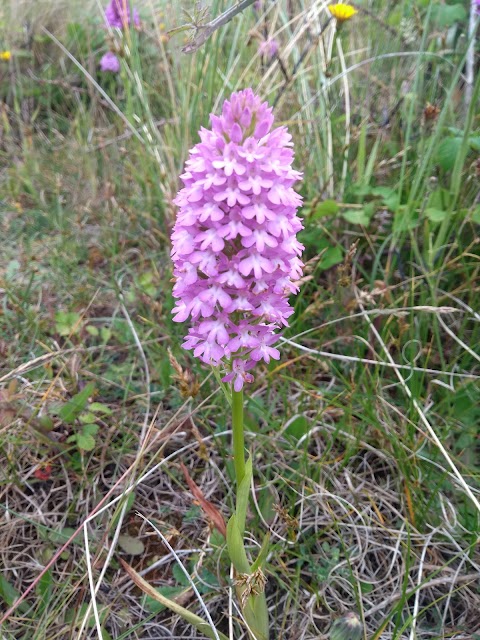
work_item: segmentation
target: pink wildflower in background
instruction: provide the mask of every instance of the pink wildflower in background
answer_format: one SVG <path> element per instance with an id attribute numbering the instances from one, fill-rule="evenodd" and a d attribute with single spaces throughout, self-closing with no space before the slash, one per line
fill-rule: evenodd
<path id="1" fill-rule="evenodd" d="M 279 351 L 273 346 L 277 341 L 275 330 L 288 324 L 287 319 L 293 312 L 288 301 L 289 294 L 299 291 L 295 282 L 301 277 L 303 264 L 300 258 L 303 247 L 295 236 L 303 227 L 296 213 L 302 199 L 291 187 L 302 175 L 292 168 L 293 155 L 291 137 L 285 126 L 272 129 L 274 119 L 271 108 L 249 89 L 244 89 L 224 102 L 221 116 L 210 115 L 212 130 L 201 129 L 199 143 L 191 150 L 182 179 L 185 185 L 174 201 L 180 208 L 172 236 L 172 256 L 176 281 L 173 289 L 176 305 L 173 311 L 175 321 L 182 322 L 191 317 L 191 326 L 183 346 L 204 362 L 216 366 L 222 365 L 229 370 L 223 381 L 233 381 L 235 390 L 240 390 L 244 382 L 254 380 L 249 370 L 259 361 L 279 358 Z"/>
<path id="2" fill-rule="evenodd" d="M 259 45 L 259 53 L 267 58 L 273 58 L 277 54 L 279 47 L 277 40 L 273 39 L 266 39 L 268 40 L 261 41 Z"/>
<path id="3" fill-rule="evenodd" d="M 130 7 L 130 0 L 111 0 L 105 10 L 105 18 L 108 26 L 116 28 L 122 29 L 131 24 Z M 138 12 L 134 7 L 133 12 L 133 22 L 137 27 L 140 23 L 140 20 Z"/>
<path id="4" fill-rule="evenodd" d="M 103 55 L 100 61 L 100 67 L 101 71 L 118 73 L 120 70 L 120 62 L 117 56 L 112 52 L 110 51 Z"/>
<path id="5" fill-rule="evenodd" d="M 130 5 L 130 0 L 111 0 L 105 9 L 105 16 L 106 24 L 111 27 L 123 30 L 131 24 Z M 120 70 L 120 60 L 113 52 L 109 51 L 100 59 L 100 71 L 118 73 Z M 140 26 L 140 18 L 137 10 L 133 8 L 133 22 L 135 26 Z"/>

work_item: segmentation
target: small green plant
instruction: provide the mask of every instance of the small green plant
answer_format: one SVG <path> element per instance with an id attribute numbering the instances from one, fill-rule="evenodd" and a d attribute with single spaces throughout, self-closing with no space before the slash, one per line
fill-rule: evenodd
<path id="1" fill-rule="evenodd" d="M 110 415 L 111 411 L 108 406 L 90 400 L 95 391 L 95 387 L 93 383 L 88 383 L 82 390 L 71 398 L 71 400 L 56 410 L 58 416 L 64 423 L 72 428 L 74 432 L 67 438 L 67 443 L 74 443 L 80 451 L 92 451 L 95 446 L 95 438 L 100 428 L 96 421 L 99 417 Z"/>

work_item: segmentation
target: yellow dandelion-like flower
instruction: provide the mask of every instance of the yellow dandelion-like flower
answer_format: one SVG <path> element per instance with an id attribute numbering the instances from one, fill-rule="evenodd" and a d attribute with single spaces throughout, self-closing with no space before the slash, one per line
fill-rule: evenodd
<path id="1" fill-rule="evenodd" d="M 6 51 L 0 51 L 0 60 L 5 61 L 9 61 L 11 58 L 11 52 L 8 50 L 4 50 Z"/>
<path id="2" fill-rule="evenodd" d="M 346 21 L 352 18 L 358 11 L 351 5 L 339 2 L 335 4 L 329 5 L 328 8 L 331 14 L 337 21 L 342 22 Z"/>

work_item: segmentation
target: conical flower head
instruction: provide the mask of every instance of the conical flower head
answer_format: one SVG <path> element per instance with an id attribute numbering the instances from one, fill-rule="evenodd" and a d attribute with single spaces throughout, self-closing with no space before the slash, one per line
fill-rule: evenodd
<path id="1" fill-rule="evenodd" d="M 190 318 L 191 326 L 183 346 L 204 362 L 227 369 L 224 381 L 233 381 L 236 390 L 240 390 L 245 382 L 254 379 L 248 372 L 256 362 L 279 358 L 279 351 L 273 346 L 277 339 L 275 330 L 288 324 L 287 319 L 293 312 L 288 301 L 289 294 L 296 292 L 303 265 L 300 258 L 303 248 L 295 236 L 303 227 L 296 213 L 302 199 L 291 187 L 302 175 L 292 168 L 293 155 L 291 137 L 285 127 L 272 128 L 274 119 L 271 108 L 249 89 L 235 93 L 224 102 L 221 116 L 211 115 L 211 130 L 201 129 L 199 142 L 190 152 L 182 178 L 184 185 L 174 201 L 179 211 L 172 235 L 172 256 L 176 281 L 173 289 L 176 305 L 173 311 L 175 321 L 182 322 Z"/>

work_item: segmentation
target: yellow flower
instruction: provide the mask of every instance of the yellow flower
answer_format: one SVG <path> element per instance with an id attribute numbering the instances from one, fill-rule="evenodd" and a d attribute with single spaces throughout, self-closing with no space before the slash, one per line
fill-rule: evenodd
<path id="1" fill-rule="evenodd" d="M 329 11 L 336 20 L 340 22 L 346 21 L 353 17 L 358 11 L 351 5 L 339 2 L 328 6 Z"/>
<path id="2" fill-rule="evenodd" d="M 8 50 L 4 50 L 6 51 L 0 51 L 0 60 L 5 61 L 9 61 L 11 58 L 11 52 Z"/>

